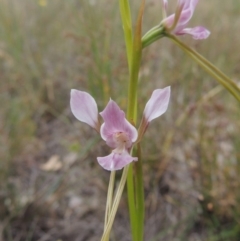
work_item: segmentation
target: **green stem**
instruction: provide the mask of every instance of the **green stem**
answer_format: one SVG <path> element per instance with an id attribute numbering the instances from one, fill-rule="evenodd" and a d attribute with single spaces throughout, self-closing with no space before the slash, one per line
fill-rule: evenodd
<path id="1" fill-rule="evenodd" d="M 148 46 L 159 39 L 165 36 L 163 33 L 164 28 L 162 28 L 164 27 L 159 25 L 157 26 L 156 26 L 147 32 L 142 38 L 142 48 L 144 48 Z"/>
<path id="2" fill-rule="evenodd" d="M 115 175 L 116 171 L 111 171 L 109 183 L 107 198 L 106 206 L 105 217 L 105 221 L 104 228 L 105 230 L 108 220 L 109 216 L 111 211 L 112 205 L 113 192 L 115 179 Z"/>
<path id="3" fill-rule="evenodd" d="M 127 55 L 129 72 L 130 74 L 130 78 L 128 90 L 128 110 L 127 117 L 128 119 L 133 121 L 134 119 L 136 122 L 136 108 L 134 107 L 136 100 L 137 96 L 135 92 L 136 92 L 137 89 L 135 77 L 132 70 L 133 68 L 133 57 L 132 59 L 133 53 L 133 39 L 131 15 L 129 4 L 128 0 L 119 0 L 120 10 L 122 22 L 124 33 L 126 49 Z M 136 217 L 135 198 L 133 178 L 133 168 L 131 163 L 128 168 L 127 182 L 127 186 L 128 200 L 130 220 L 133 240 L 137 240 L 137 221 Z"/>
<path id="4" fill-rule="evenodd" d="M 185 52 L 193 59 L 202 67 L 204 68 L 206 72 L 207 72 L 213 77 L 229 91 L 239 102 L 240 100 L 240 89 L 235 82 L 234 82 L 230 79 L 223 73 L 210 62 L 201 55 L 189 47 L 187 46 L 174 36 L 170 34 L 166 34 L 167 38 L 168 37 L 175 43 Z"/>
<path id="5" fill-rule="evenodd" d="M 130 165 L 130 171 L 128 175 L 127 181 L 128 191 L 128 198 L 130 217 L 131 226 L 133 241 L 141 241 L 143 237 L 143 233 L 144 215 L 144 205 L 141 204 L 144 203 L 143 197 L 138 193 L 141 193 L 140 188 L 142 187 L 139 181 L 143 177 L 139 177 L 139 175 L 142 175 L 142 172 L 137 173 L 142 168 L 138 166 L 141 165 L 141 161 Z M 137 102 L 138 82 L 138 78 L 141 61 L 142 51 L 142 18 L 145 4 L 145 0 L 143 0 L 140 8 L 135 31 L 133 42 L 132 55 L 130 69 L 130 76 L 128 92 L 128 107 L 127 118 L 135 125 L 137 118 Z M 132 165 L 137 165 L 136 170 L 135 185 L 136 183 L 135 189 L 134 187 L 133 176 Z M 142 201 L 137 199 L 142 198 Z"/>
<path id="6" fill-rule="evenodd" d="M 158 25 L 154 27 L 148 31 L 147 30 L 147 34 L 146 32 L 142 38 L 143 40 L 143 38 L 147 38 L 147 37 L 151 36 L 152 32 L 154 32 L 158 30 L 160 26 L 161 25 Z"/>
<path id="7" fill-rule="evenodd" d="M 141 42 L 142 34 L 142 18 L 145 4 L 145 0 L 142 0 L 141 6 L 139 12 L 135 32 L 133 37 L 130 9 L 128 0 L 119 0 L 120 5 L 120 9 L 125 38 L 125 42 L 127 51 L 128 64 L 130 76 L 128 90 L 128 106 L 127 117 L 130 122 L 135 125 L 137 118 L 137 98 L 138 82 L 138 78 L 141 60 L 142 48 L 142 40 Z M 128 173 L 127 178 L 127 182 L 128 198 L 130 218 L 133 240 L 135 241 L 139 241 L 143 240 L 138 238 L 144 235 L 140 234 L 143 233 L 143 215 L 139 216 L 136 207 L 136 203 L 140 203 L 139 207 L 142 207 L 141 203 L 145 200 L 135 200 L 135 194 L 133 178 L 133 164 L 130 164 Z M 135 182 L 138 183 L 141 178 L 137 177 Z M 137 171 L 142 168 L 137 167 Z M 142 175 L 142 171 L 141 173 L 136 175 Z M 136 184 L 140 187 L 141 189 L 141 185 Z M 144 210 L 139 213 L 144 213 Z M 136 197 L 139 198 L 140 194 Z M 139 189 L 137 193 L 140 193 Z M 125 174 L 126 167 L 124 171 Z"/>
<path id="8" fill-rule="evenodd" d="M 133 165 L 132 162 L 129 166 L 129 169 L 127 177 L 127 186 L 128 202 L 129 212 L 131 228 L 132 236 L 133 241 L 138 240 L 137 238 L 138 236 L 137 232 L 138 222 L 136 214 L 137 214 L 135 202 L 135 194 L 133 178 Z"/>
<path id="9" fill-rule="evenodd" d="M 143 0 L 142 3 L 139 13 L 137 21 L 137 24 L 134 36 L 133 42 L 132 53 L 130 69 L 130 76 L 128 90 L 128 105 L 127 118 L 134 124 L 136 123 L 137 115 L 137 102 L 138 82 L 138 78 L 141 61 L 142 51 L 141 28 L 143 12 L 144 8 L 145 0 Z"/>
<path id="10" fill-rule="evenodd" d="M 130 9 L 129 2 L 128 0 L 119 0 L 120 10 L 121 15 L 122 23 L 124 33 L 126 48 L 127 52 L 128 66 L 130 71 L 131 60 L 132 54 L 132 44 L 133 40 L 132 31 L 132 26 L 131 13 Z"/>
<path id="11" fill-rule="evenodd" d="M 109 183 L 107 198 L 106 206 L 105 217 L 104 230 L 105 232 L 106 228 L 108 222 L 112 207 L 113 190 L 114 189 L 115 177 L 116 171 L 111 171 Z M 107 236 L 106 234 L 106 241 L 110 240 L 109 239 L 110 233 L 110 231 Z"/>
<path id="12" fill-rule="evenodd" d="M 137 241 L 139 241 L 143 240 L 144 232 L 144 217 L 145 213 L 144 196 L 143 176 L 142 164 L 141 153 L 141 149 L 140 142 L 137 146 L 137 153 L 138 161 L 135 163 L 134 163 L 136 170 L 135 188 L 136 192 L 136 212 L 138 220 L 138 229 L 137 236 L 138 234 Z"/>

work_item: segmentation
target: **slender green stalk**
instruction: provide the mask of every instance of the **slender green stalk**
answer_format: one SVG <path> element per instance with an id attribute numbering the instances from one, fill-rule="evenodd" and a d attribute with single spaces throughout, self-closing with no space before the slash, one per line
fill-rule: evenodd
<path id="1" fill-rule="evenodd" d="M 202 67 L 204 68 L 206 72 L 207 72 L 212 76 L 230 92 L 239 102 L 240 100 L 240 89 L 235 82 L 234 82 L 230 79 L 223 73 L 210 62 L 201 55 L 189 47 L 187 46 L 174 36 L 170 34 L 166 34 L 166 36 L 170 38 L 175 43 L 185 52 L 193 59 Z"/>
<path id="2" fill-rule="evenodd" d="M 119 0 L 120 5 L 120 9 L 123 27 L 126 47 L 127 53 L 128 64 L 130 76 L 128 91 L 128 108 L 127 117 L 132 123 L 136 123 L 137 113 L 137 94 L 138 76 L 140 65 L 141 54 L 142 48 L 140 47 L 141 43 L 139 35 L 139 20 L 138 23 L 137 28 L 133 41 L 133 37 L 130 8 L 128 0 Z M 133 177 L 133 165 L 130 163 L 127 178 L 127 185 L 128 199 L 130 219 L 133 240 L 137 241 L 137 232 L 138 220 L 136 215 L 135 196 Z"/>
<path id="3" fill-rule="evenodd" d="M 156 27 L 155 27 L 144 35 L 142 39 L 142 44 L 143 48 L 147 47 L 148 46 L 159 39 L 165 36 L 163 33 L 163 27 L 159 26 L 158 26 Z"/>
<path id="4" fill-rule="evenodd" d="M 141 162 L 138 162 L 130 165 L 130 171 L 128 175 L 127 183 L 128 191 L 128 197 L 130 217 L 131 226 L 133 241 L 141 241 L 143 238 L 144 210 L 144 198 L 139 193 L 144 192 L 139 189 L 144 186 L 141 184 L 142 176 L 141 167 L 140 168 Z M 135 31 L 134 36 L 131 61 L 130 76 L 128 94 L 128 107 L 127 118 L 134 124 L 136 123 L 137 115 L 137 100 L 138 82 L 138 78 L 141 61 L 142 51 L 142 20 L 145 2 L 145 0 L 143 0 L 140 8 Z M 133 174 L 132 169 L 132 165 L 139 165 L 135 169 L 136 170 L 135 177 L 135 184 L 137 189 L 134 189 Z M 141 198 L 141 200 L 137 199 Z"/>
<path id="5" fill-rule="evenodd" d="M 137 241 L 139 241 L 143 240 L 144 232 L 144 220 L 145 212 L 144 195 L 143 176 L 142 164 L 141 153 L 141 149 L 140 142 L 137 146 L 137 154 L 138 160 L 135 164 L 136 172 L 136 178 L 135 182 L 136 186 L 135 185 L 136 195 L 136 211 L 138 222 Z"/>
<path id="6" fill-rule="evenodd" d="M 109 183 L 108 190 L 106 206 L 105 217 L 104 231 L 105 230 L 108 220 L 111 210 L 112 206 L 113 191 L 114 187 L 115 177 L 116 171 L 111 171 Z"/>
<path id="7" fill-rule="evenodd" d="M 107 224 L 104 231 L 103 235 L 101 239 L 101 241 L 108 241 L 109 236 L 113 223 L 121 198 L 124 187 L 126 182 L 128 171 L 129 166 L 126 166 L 123 171 L 122 175 L 117 191 L 116 196 L 115 196 L 111 211 L 110 215 L 109 215 Z"/>
<path id="8" fill-rule="evenodd" d="M 142 47 L 141 42 L 137 41 L 139 40 L 135 38 L 134 40 L 133 49 L 133 53 L 130 72 L 130 77 L 128 89 L 128 108 L 127 117 L 132 123 L 136 123 L 137 113 L 137 97 L 138 81 L 138 77 L 140 66 L 141 61 Z"/>
<path id="9" fill-rule="evenodd" d="M 134 124 L 136 123 L 137 115 L 137 100 L 138 78 L 141 60 L 142 48 L 141 33 L 142 35 L 142 18 L 145 4 L 145 0 L 143 0 L 140 8 L 136 26 L 136 30 L 133 37 L 130 8 L 128 0 L 119 0 L 120 5 L 120 9 L 122 21 L 124 32 L 128 63 L 129 71 L 130 75 L 128 91 L 128 107 L 127 116 L 128 120 Z M 131 163 L 129 166 L 124 168 L 122 180 L 126 174 L 127 180 L 128 194 L 128 198 L 130 218 L 133 240 L 136 241 L 141 241 L 143 236 L 143 221 L 144 205 L 141 204 L 144 203 L 143 197 L 139 202 L 138 208 L 143 207 L 143 209 L 140 213 L 142 214 L 138 216 L 138 212 L 136 212 L 136 205 L 134 185 L 133 178 L 133 168 Z M 115 216 L 115 206 L 113 205 L 109 219 L 109 221 L 106 227 L 102 240 L 107 240 L 111 227 L 111 217 Z M 136 177 L 136 181 L 138 189 L 142 187 L 141 182 L 138 184 L 142 177 Z M 141 167 L 138 167 L 136 171 L 141 170 Z M 115 201 L 119 201 L 116 195 Z M 142 175 L 142 172 L 138 172 L 140 173 L 136 175 Z M 137 193 L 142 193 L 139 189 Z M 137 196 L 140 197 L 140 195 Z"/>
<path id="10" fill-rule="evenodd" d="M 129 168 L 127 178 L 127 186 L 128 202 L 129 212 L 131 228 L 132 236 L 133 241 L 137 240 L 138 235 L 137 232 L 138 221 L 136 215 L 137 214 L 135 202 L 135 194 L 133 178 L 133 166 L 132 162 L 129 166 Z"/>
<path id="11" fill-rule="evenodd" d="M 132 50 L 131 64 L 130 67 L 130 76 L 128 90 L 128 108 L 127 117 L 133 124 L 136 123 L 137 115 L 137 100 L 138 82 L 138 78 L 141 61 L 142 51 L 142 42 L 141 38 L 142 30 L 142 20 L 145 2 L 145 0 L 142 0 L 142 3 L 139 11 L 136 28 L 134 35 Z"/>
<path id="12" fill-rule="evenodd" d="M 119 0 L 120 10 L 121 15 L 122 23 L 124 33 L 126 48 L 127 52 L 128 66 L 130 71 L 131 60 L 132 54 L 132 44 L 133 40 L 132 31 L 132 26 L 131 13 L 130 9 L 129 2 L 128 0 Z"/>
<path id="13" fill-rule="evenodd" d="M 107 198 L 105 214 L 105 221 L 104 226 L 104 230 L 105 232 L 106 228 L 108 222 L 112 207 L 113 190 L 114 189 L 115 177 L 116 171 L 111 171 L 109 183 Z M 106 240 L 109 240 L 110 232 L 109 232 L 107 236 L 106 234 Z"/>
<path id="14" fill-rule="evenodd" d="M 129 72 L 131 77 L 130 78 L 128 91 L 128 103 L 131 107 L 128 106 L 128 112 L 127 117 L 128 119 L 133 121 L 134 119 L 136 122 L 136 108 L 135 108 L 136 96 L 137 95 L 133 93 L 137 90 L 136 82 L 135 80 L 133 85 L 132 80 L 132 79 L 136 79 L 133 75 L 132 66 L 133 66 L 132 62 L 133 50 L 132 51 L 133 45 L 133 38 L 132 27 L 131 14 L 128 0 L 119 0 L 120 10 L 122 22 L 124 33 L 127 56 Z M 128 168 L 127 183 L 128 200 L 130 220 L 133 240 L 136 240 L 137 236 L 137 224 L 135 202 L 135 198 L 133 178 L 133 168 L 131 163 Z M 127 167 L 125 167 L 124 170 L 125 171 Z"/>
<path id="15" fill-rule="evenodd" d="M 147 38 L 151 36 L 154 32 L 159 30 L 160 26 L 161 25 L 158 25 L 154 27 L 153 28 L 146 32 L 142 38 L 142 40 Z M 142 45 L 144 45 L 143 43 Z"/>

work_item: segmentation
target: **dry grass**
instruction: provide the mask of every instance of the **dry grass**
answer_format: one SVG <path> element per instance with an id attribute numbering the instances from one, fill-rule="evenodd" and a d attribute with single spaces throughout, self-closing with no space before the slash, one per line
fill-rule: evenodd
<path id="1" fill-rule="evenodd" d="M 108 153 L 108 149 L 90 128 L 74 119 L 69 108 L 69 90 L 73 88 L 87 90 L 96 98 L 100 110 L 104 107 L 110 96 L 126 109 L 127 66 L 117 1 L 70 1 L 48 0 L 45 7 L 40 6 L 37 1 L 0 0 L 0 100 L 2 104 L 0 110 L 0 189 L 0 241 L 36 241 L 51 240 L 91 241 L 98 240 L 102 231 L 107 184 L 109 173 L 102 170 L 96 163 L 96 156 Z M 152 123 L 143 142 L 145 191 L 146 195 L 146 240 L 157 241 L 179 240 L 186 241 L 238 241 L 240 236 L 240 192 L 240 174 L 239 103 L 193 62 L 172 43 L 164 39 L 144 50 L 139 91 L 139 113 L 141 113 L 153 89 L 171 85 L 172 89 L 171 103 L 168 112 L 160 119 Z M 220 5 L 219 0 L 206 1 L 202 0 L 190 25 L 200 24 L 208 27 L 212 33 L 209 39 L 202 41 L 193 41 L 188 36 L 182 39 L 214 63 L 235 81 L 239 82 L 240 70 L 239 38 L 240 18 L 240 4 L 238 0 L 223 1 Z M 123 197 L 115 224 L 112 240 L 130 240 L 126 198 Z M 160 1 L 148 1 L 144 21 L 144 30 L 148 29 L 160 21 Z M 43 164 L 52 158 L 56 171 L 47 171 Z"/>

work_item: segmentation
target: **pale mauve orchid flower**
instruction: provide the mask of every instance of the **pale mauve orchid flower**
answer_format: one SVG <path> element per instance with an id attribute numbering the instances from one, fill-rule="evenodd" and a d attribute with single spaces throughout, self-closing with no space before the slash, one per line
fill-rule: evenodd
<path id="1" fill-rule="evenodd" d="M 205 28 L 201 26 L 199 26 L 192 28 L 185 28 L 192 17 L 195 9 L 198 2 L 198 0 L 178 0 L 177 8 L 176 13 L 169 16 L 164 19 L 163 18 L 162 24 L 171 32 L 176 35 L 180 35 L 189 34 L 195 39 L 205 39 L 210 35 L 210 31 Z M 163 2 L 164 14 L 166 17 L 167 4 L 167 0 L 162 0 Z"/>
<path id="2" fill-rule="evenodd" d="M 133 144 L 140 140 L 136 128 L 125 118 L 125 114 L 113 100 L 110 100 L 104 110 L 100 114 L 104 122 L 99 129 L 100 124 L 98 118 L 98 112 L 97 105 L 93 97 L 85 92 L 72 89 L 71 92 L 70 104 L 73 115 L 79 120 L 86 123 L 95 129 L 100 132 L 101 137 L 112 150 L 110 155 L 103 157 L 98 157 L 97 159 L 100 165 L 105 169 L 110 171 L 119 170 L 133 161 L 137 161 L 137 157 L 131 157 L 130 152 Z M 139 130 L 141 130 L 140 137 L 141 139 L 149 123 L 154 119 L 166 112 L 168 106 L 170 95 L 170 87 L 166 87 L 168 88 L 155 90 L 146 105 L 144 111 L 143 120 L 141 123 Z"/>

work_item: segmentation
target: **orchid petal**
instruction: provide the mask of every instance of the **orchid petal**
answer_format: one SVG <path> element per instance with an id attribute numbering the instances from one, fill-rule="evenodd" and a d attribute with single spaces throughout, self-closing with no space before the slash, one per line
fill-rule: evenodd
<path id="1" fill-rule="evenodd" d="M 170 91 L 171 93 L 170 86 L 168 86 L 167 88 L 154 90 L 151 97 L 147 103 L 144 110 L 144 118 L 146 121 L 148 123 L 154 119 L 160 116 L 165 113 L 168 107 L 170 96 Z"/>
<path id="2" fill-rule="evenodd" d="M 182 10 L 180 17 L 178 21 L 177 26 L 175 29 L 175 32 L 179 31 L 177 30 L 179 29 L 183 29 L 181 28 L 185 27 L 192 17 L 193 13 L 191 10 L 192 9 L 185 9 L 187 10 Z"/>
<path id="3" fill-rule="evenodd" d="M 172 28 L 170 27 L 174 25 L 175 17 L 176 13 L 169 16 L 162 21 L 163 24 L 172 31 L 175 35 L 179 35 L 188 34 L 192 35 L 194 39 L 205 39 L 211 34 L 208 30 L 203 27 L 187 28 L 186 27 L 188 23 L 192 17 L 196 7 L 198 0 L 178 0 L 178 9 L 182 8 L 180 16 L 176 25 L 173 30 Z"/>
<path id="4" fill-rule="evenodd" d="M 126 151 L 125 151 L 121 153 L 116 153 L 113 151 L 110 155 L 103 157 L 98 157 L 97 159 L 100 165 L 105 169 L 111 171 L 115 170 L 119 170 L 133 161 L 137 161 L 138 158 L 134 157 L 133 157 Z"/>
<path id="5" fill-rule="evenodd" d="M 73 114 L 79 121 L 86 123 L 97 130 L 99 129 L 98 112 L 97 104 L 92 96 L 86 92 L 80 91 L 73 89 L 71 91 L 70 107 Z"/>
<path id="6" fill-rule="evenodd" d="M 163 13 L 164 17 L 167 16 L 168 0 L 162 0 L 163 9 Z"/>
<path id="7" fill-rule="evenodd" d="M 178 21 L 177 25 L 174 32 L 175 32 L 182 29 L 182 28 L 186 26 L 186 25 L 192 17 L 193 14 L 198 0 L 179 0 L 178 3 L 178 8 L 181 7 L 182 7 L 182 9 L 179 20 Z M 163 20 L 166 25 L 166 26 L 171 27 L 173 23 L 175 18 L 175 14 L 173 14 L 167 17 L 167 18 Z"/>
<path id="8" fill-rule="evenodd" d="M 201 26 L 196 26 L 198 27 L 190 28 L 186 28 L 184 29 L 180 32 L 177 34 L 188 34 L 192 35 L 193 39 L 204 39 L 208 38 L 209 34 L 210 36 L 210 31 L 205 28 Z"/>
<path id="9" fill-rule="evenodd" d="M 178 23 L 176 28 L 175 31 L 176 33 L 179 30 L 183 29 L 185 27 L 192 17 L 195 9 L 198 2 L 198 0 L 180 0 L 178 4 L 181 5 L 183 5 L 183 7 Z"/>
<path id="10" fill-rule="evenodd" d="M 125 114 L 113 100 L 110 100 L 105 108 L 100 114 L 102 117 L 104 121 L 104 123 L 101 127 L 100 132 L 101 136 L 105 141 L 109 141 L 108 145 L 115 148 L 116 147 L 110 144 L 113 143 L 113 134 L 118 132 L 122 132 L 127 133 L 131 142 L 134 142 L 137 138 L 137 132 L 136 128 L 125 119 Z"/>
<path id="11" fill-rule="evenodd" d="M 168 2 L 168 0 L 162 0 L 162 3 L 165 10 L 167 10 Z"/>
<path id="12" fill-rule="evenodd" d="M 178 6 L 182 5 L 183 6 L 183 10 L 189 9 L 193 12 L 194 12 L 194 8 L 195 10 L 197 4 L 199 0 L 178 0 Z"/>

